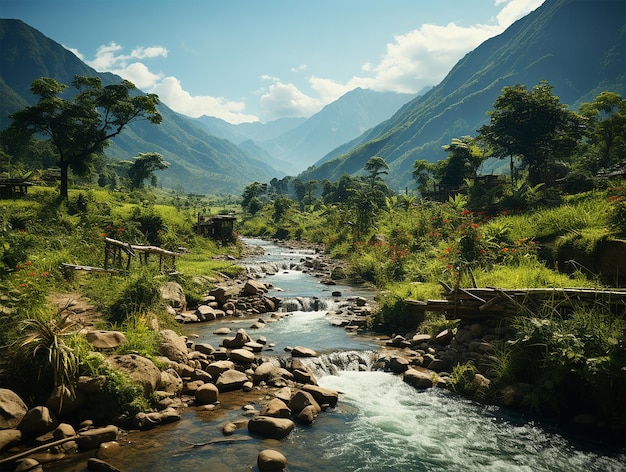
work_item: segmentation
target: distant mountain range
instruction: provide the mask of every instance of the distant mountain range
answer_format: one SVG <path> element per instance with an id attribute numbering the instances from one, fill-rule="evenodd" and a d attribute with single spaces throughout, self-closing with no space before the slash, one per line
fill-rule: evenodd
<path id="1" fill-rule="evenodd" d="M 295 174 L 301 171 L 343 142 L 357 137 L 366 130 L 392 115 L 400 105 L 411 99 L 410 95 L 373 92 L 359 89 L 347 94 L 309 119 L 301 118 L 283 119 L 268 123 L 248 123 L 233 125 L 217 118 L 209 117 L 194 119 L 178 114 L 163 104 L 158 107 L 163 119 L 162 125 L 156 126 L 143 122 L 133 123 L 112 141 L 105 154 L 114 159 L 128 159 L 142 152 L 160 152 L 170 164 L 170 168 L 158 174 L 163 186 L 196 193 L 240 193 L 246 185 L 253 181 L 268 181 L 274 177 L 283 177 L 287 172 Z M 121 77 L 108 73 L 99 73 L 85 64 L 72 53 L 20 20 L 0 19 L 0 130 L 10 124 L 9 114 L 35 103 L 37 98 L 30 91 L 31 82 L 40 76 L 51 77 L 61 83 L 70 84 L 76 75 L 101 77 L 104 85 L 121 82 Z"/>
<path id="2" fill-rule="evenodd" d="M 554 86 L 553 93 L 574 110 L 583 102 L 592 100 L 601 92 L 607 90 L 626 96 L 626 2 L 622 0 L 547 0 L 541 7 L 513 24 L 503 33 L 486 41 L 459 61 L 439 85 L 405 105 L 389 119 L 358 137 L 327 154 L 310 169 L 299 175 L 303 179 L 338 179 L 343 173 L 358 174 L 368 159 L 374 156 L 382 157 L 391 166 L 387 180 L 391 187 L 399 191 L 415 185 L 411 177 L 413 161 L 423 159 L 434 162 L 446 157 L 440 146 L 450 143 L 452 138 L 466 135 L 475 136 L 478 128 L 488 121 L 487 111 L 492 110 L 494 101 L 506 85 L 525 84 L 530 88 L 545 79 Z"/>
<path id="3" fill-rule="evenodd" d="M 249 183 L 301 172 L 300 179 L 337 179 L 344 173 L 359 174 L 370 157 L 381 156 L 391 168 L 386 181 L 399 192 L 414 185 L 411 176 L 413 162 L 418 158 L 433 162 L 447 157 L 441 148 L 455 137 L 476 135 L 476 130 L 489 119 L 486 113 L 505 86 L 521 83 L 531 87 L 543 80 L 550 82 L 562 102 L 576 110 L 583 101 L 591 101 L 601 92 L 607 90 L 626 96 L 626 5 L 624 0 L 547 0 L 541 7 L 513 24 L 503 33 L 486 41 L 459 61 L 439 85 L 416 97 L 355 89 L 309 118 L 290 118 L 267 123 L 249 123 L 234 125 L 213 117 L 189 118 L 176 113 L 162 104 L 159 108 L 165 120 L 158 126 L 137 122 L 113 141 L 106 154 L 117 159 L 128 159 L 142 152 L 159 151 L 172 165 L 158 176 L 164 186 L 196 193 L 239 193 Z M 105 84 L 120 82 L 121 78 L 111 74 L 97 73 L 60 45 L 19 20 L 0 20 L 0 130 L 9 125 L 8 115 L 34 102 L 35 98 L 30 92 L 30 85 L 36 77 L 47 76 L 69 85 L 75 75 L 99 75 Z"/>
<path id="4" fill-rule="evenodd" d="M 392 116 L 399 108 L 415 96 L 390 92 L 378 92 L 357 88 L 347 93 L 308 119 L 298 118 L 284 119 L 265 124 L 251 123 L 233 125 L 214 118 L 206 117 L 199 118 L 213 134 L 228 139 L 237 144 L 251 140 L 281 164 L 281 168 L 294 175 L 303 170 L 337 147 L 359 136 L 369 129 Z"/>

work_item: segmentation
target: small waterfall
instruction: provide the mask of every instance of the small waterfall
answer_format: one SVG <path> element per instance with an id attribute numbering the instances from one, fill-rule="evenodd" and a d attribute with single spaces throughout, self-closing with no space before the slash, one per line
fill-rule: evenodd
<path id="1" fill-rule="evenodd" d="M 261 261 L 256 263 L 248 264 L 245 267 L 247 276 L 251 278 L 261 278 L 272 275 L 275 275 L 281 271 L 296 270 L 302 270 L 301 264 L 293 262 L 287 261 L 281 263 L 266 261 Z"/>
<path id="2" fill-rule="evenodd" d="M 345 371 L 366 371 L 379 370 L 377 362 L 379 358 L 379 354 L 374 351 L 336 351 L 313 358 L 307 358 L 301 359 L 305 365 L 311 369 L 315 376 L 319 378 L 328 375 L 336 375 L 340 372 Z"/>
<path id="3" fill-rule="evenodd" d="M 317 357 L 305 358 L 299 358 L 313 373 L 318 378 L 330 375 L 336 375 L 340 372 L 347 371 L 360 372 L 378 370 L 382 370 L 382 364 L 379 364 L 379 354 L 375 351 L 335 351 L 330 353 L 321 355 Z M 269 361 L 283 368 L 287 368 L 291 361 L 291 357 L 277 357 Z"/>
<path id="4" fill-rule="evenodd" d="M 321 311 L 325 310 L 328 311 L 336 309 L 337 303 L 332 300 L 316 297 L 295 297 L 293 298 L 283 298 L 281 301 L 281 311 L 285 312 L 300 311 L 310 312 L 311 311 Z"/>

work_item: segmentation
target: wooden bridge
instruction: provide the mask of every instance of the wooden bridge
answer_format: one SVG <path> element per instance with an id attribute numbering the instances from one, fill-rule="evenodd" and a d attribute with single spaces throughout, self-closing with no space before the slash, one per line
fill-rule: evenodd
<path id="1" fill-rule="evenodd" d="M 502 289 L 493 287 L 477 288 L 453 288 L 441 282 L 443 289 L 443 299 L 429 300 L 420 300 L 406 299 L 405 303 L 413 307 L 419 315 L 424 316 L 425 312 L 438 312 L 442 314 L 448 319 L 470 319 L 502 318 L 516 315 L 524 312 L 539 313 L 542 307 L 549 303 L 558 308 L 559 311 L 571 311 L 581 306 L 591 306 L 595 305 L 607 307 L 620 313 L 626 313 L 626 290 L 601 290 L 581 288 L 548 288 Z"/>
<path id="2" fill-rule="evenodd" d="M 129 271 L 132 259 L 138 255 L 140 264 L 148 264 L 150 255 L 156 255 L 158 258 L 159 269 L 162 273 L 167 259 L 171 257 L 171 264 L 168 269 L 174 271 L 176 270 L 176 258 L 183 255 L 183 253 L 166 250 L 156 246 L 134 245 L 107 237 L 105 237 L 104 264 L 103 268 L 62 263 L 62 269 L 68 269 L 81 270 L 91 272 L 102 272 L 113 273 Z M 126 255 L 126 260 L 123 259 Z"/>

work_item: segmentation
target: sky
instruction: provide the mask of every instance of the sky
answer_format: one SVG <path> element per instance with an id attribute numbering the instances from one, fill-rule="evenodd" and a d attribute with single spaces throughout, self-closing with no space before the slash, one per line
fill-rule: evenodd
<path id="1" fill-rule="evenodd" d="M 501 33 L 515 21 L 541 5 L 544 0 L 177 0 L 0 0 L 0 18 L 18 18 L 73 52 L 86 63 L 100 72 L 112 72 L 130 81 L 145 92 L 158 94 L 162 102 L 175 111 L 191 117 L 214 116 L 235 124 L 258 121 L 267 122 L 286 117 L 309 117 L 354 88 L 415 94 L 426 87 L 437 85 L 461 58 L 487 39 Z"/>

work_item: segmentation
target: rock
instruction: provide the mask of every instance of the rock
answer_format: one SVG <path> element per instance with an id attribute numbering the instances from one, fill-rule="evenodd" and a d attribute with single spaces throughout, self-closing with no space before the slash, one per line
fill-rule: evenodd
<path id="1" fill-rule="evenodd" d="M 258 454 L 257 461 L 257 465 L 260 472 L 280 472 L 285 470 L 287 463 L 287 461 L 284 455 L 277 451 L 272 449 L 265 449 Z"/>
<path id="2" fill-rule="evenodd" d="M 404 337 L 400 335 L 396 335 L 390 340 L 385 343 L 389 346 L 396 347 L 411 347 L 411 343 L 404 338 Z"/>
<path id="3" fill-rule="evenodd" d="M 319 412 L 313 405 L 308 405 L 300 411 L 297 416 L 297 420 L 302 423 L 307 424 L 312 424 L 318 416 Z"/>
<path id="4" fill-rule="evenodd" d="M 469 327 L 469 331 L 473 338 L 479 338 L 483 336 L 484 330 L 482 325 L 478 323 L 474 323 Z"/>
<path id="5" fill-rule="evenodd" d="M 294 347 L 291 353 L 292 357 L 317 357 L 317 353 L 314 350 L 300 346 L 295 346 L 297 347 Z"/>
<path id="6" fill-rule="evenodd" d="M 440 358 L 434 358 L 428 366 L 428 369 L 437 372 L 443 372 L 449 369 L 449 364 L 444 360 Z"/>
<path id="7" fill-rule="evenodd" d="M 208 383 L 213 381 L 213 377 L 207 372 L 203 370 L 199 369 L 195 369 L 191 375 L 191 379 L 194 380 L 200 380 L 204 383 Z"/>
<path id="8" fill-rule="evenodd" d="M 403 378 L 404 382 L 418 389 L 424 389 L 431 388 L 434 383 L 434 379 L 438 378 L 436 373 L 427 369 L 419 368 L 409 368 L 404 374 Z"/>
<path id="9" fill-rule="evenodd" d="M 38 406 L 29 410 L 22 419 L 17 427 L 24 435 L 30 435 L 39 436 L 53 430 L 58 424 L 56 419 L 51 414 L 49 409 L 44 406 Z"/>
<path id="10" fill-rule="evenodd" d="M 208 295 L 214 297 L 217 302 L 222 306 L 230 300 L 237 298 L 240 292 L 240 287 L 235 285 L 226 285 L 222 286 L 219 286 L 209 291 Z"/>
<path id="11" fill-rule="evenodd" d="M 218 335 L 223 335 L 230 334 L 232 330 L 231 328 L 227 327 L 220 327 L 222 328 L 218 328 L 213 331 L 213 334 Z"/>
<path id="12" fill-rule="evenodd" d="M 102 375 L 92 377 L 88 376 L 80 376 L 76 383 L 76 388 L 81 391 L 88 394 L 101 393 L 106 381 L 106 376 Z"/>
<path id="13" fill-rule="evenodd" d="M 81 432 L 77 441 L 80 450 L 88 450 L 97 448 L 102 443 L 110 441 L 116 441 L 118 433 L 118 429 L 115 425 L 110 425 L 105 427 L 93 429 Z"/>
<path id="14" fill-rule="evenodd" d="M 292 391 L 290 387 L 283 387 L 275 393 L 275 397 L 281 400 L 287 404 L 289 404 L 288 403 L 292 396 Z"/>
<path id="15" fill-rule="evenodd" d="M 122 332 L 116 331 L 111 331 L 99 330 L 97 331 L 89 331 L 85 333 L 85 338 L 92 346 L 98 349 L 112 349 L 120 346 L 128 342 L 127 338 Z"/>
<path id="16" fill-rule="evenodd" d="M 76 432 L 73 426 L 67 423 L 61 423 L 54 429 L 53 434 L 53 438 L 56 440 L 68 438 L 76 435 Z"/>
<path id="17" fill-rule="evenodd" d="M 17 442 L 21 441 L 22 437 L 21 431 L 14 429 L 4 429 L 0 431 L 0 451 L 1 451 Z"/>
<path id="18" fill-rule="evenodd" d="M 197 316 L 200 321 L 212 321 L 217 319 L 218 315 L 215 309 L 209 305 L 199 305 L 194 312 L 194 315 Z"/>
<path id="19" fill-rule="evenodd" d="M 320 406 L 324 405 L 328 405 L 329 407 L 334 408 L 338 401 L 339 394 L 337 391 L 313 385 L 303 385 L 300 390 L 310 393 L 316 401 Z"/>
<path id="20" fill-rule="evenodd" d="M 285 437 L 294 429 L 295 425 L 291 419 L 283 418 L 277 418 L 266 416 L 260 416 L 260 415 L 251 419 L 248 423 L 248 431 L 252 434 L 256 434 L 275 439 L 281 439 Z"/>
<path id="21" fill-rule="evenodd" d="M 311 393 L 307 392 L 303 390 L 298 390 L 292 397 L 288 403 L 288 407 L 296 414 L 300 413 L 306 406 L 312 405 L 316 409 L 317 413 L 321 412 L 321 408 Z"/>
<path id="22" fill-rule="evenodd" d="M 256 342 L 252 341 L 247 343 L 244 346 L 245 348 L 250 350 L 253 352 L 258 353 L 256 352 L 261 352 L 264 346 L 263 344 Z"/>
<path id="23" fill-rule="evenodd" d="M 284 401 L 278 398 L 273 398 L 262 409 L 260 414 L 263 416 L 268 416 L 280 418 L 290 418 L 292 412 Z"/>
<path id="24" fill-rule="evenodd" d="M 268 381 L 274 377 L 278 375 L 278 369 L 275 365 L 270 362 L 263 362 L 256 368 L 253 374 L 253 380 L 256 384 L 262 381 Z"/>
<path id="25" fill-rule="evenodd" d="M 167 282 L 160 287 L 161 298 L 170 306 L 181 311 L 185 311 L 187 304 L 185 294 L 183 289 L 181 285 L 176 282 L 171 281 Z"/>
<path id="26" fill-rule="evenodd" d="M 312 372 L 308 371 L 304 371 L 299 369 L 295 369 L 292 373 L 293 376 L 293 380 L 299 383 L 306 384 L 317 385 L 317 381 L 315 377 Z"/>
<path id="27" fill-rule="evenodd" d="M 148 359 L 135 354 L 127 354 L 123 355 L 118 355 L 110 357 L 107 361 L 111 367 L 119 370 L 129 375 L 132 380 L 142 386 L 144 390 L 144 394 L 148 396 L 156 390 L 161 380 L 161 373 L 154 363 Z"/>
<path id="28" fill-rule="evenodd" d="M 159 390 L 175 395 L 179 395 L 182 391 L 183 387 L 183 381 L 177 372 L 173 368 L 168 368 L 168 369 L 160 373 L 160 381 L 158 387 Z"/>
<path id="29" fill-rule="evenodd" d="M 491 381 L 480 373 L 476 373 L 472 381 L 472 385 L 477 388 L 481 389 L 485 389 L 489 388 Z"/>
<path id="30" fill-rule="evenodd" d="M 523 384 L 519 384 L 511 385 L 505 387 L 501 389 L 500 393 L 500 397 L 503 405 L 507 407 L 515 407 L 519 406 L 522 402 L 526 394 L 530 392 L 532 388 L 529 384 Z"/>
<path id="31" fill-rule="evenodd" d="M 441 345 L 445 345 L 449 343 L 452 339 L 454 336 L 453 330 L 446 329 L 441 332 L 435 337 L 435 342 Z"/>
<path id="32" fill-rule="evenodd" d="M 429 342 L 431 340 L 431 336 L 428 334 L 424 334 L 418 333 L 413 336 L 410 341 L 411 345 L 415 346 L 421 344 L 425 342 Z"/>
<path id="33" fill-rule="evenodd" d="M 243 294 L 253 296 L 258 295 L 262 295 L 267 291 L 267 287 L 262 283 L 252 279 L 246 280 L 243 290 Z"/>
<path id="34" fill-rule="evenodd" d="M 220 360 L 222 361 L 217 361 L 210 364 L 204 369 L 207 372 L 215 379 L 219 378 L 220 375 L 224 372 L 234 368 L 234 363 L 229 360 Z"/>
<path id="35" fill-rule="evenodd" d="M 102 460 L 95 458 L 89 458 L 87 465 L 87 469 L 90 471 L 116 472 L 122 472 L 113 466 Z"/>
<path id="36" fill-rule="evenodd" d="M 176 409 L 172 407 L 169 407 L 161 411 L 146 413 L 143 412 L 137 413 L 133 419 L 134 426 L 141 430 L 147 430 L 162 424 L 168 424 L 180 420 L 181 416 Z"/>
<path id="37" fill-rule="evenodd" d="M 255 361 L 255 356 L 253 352 L 245 349 L 235 349 L 230 352 L 229 357 L 233 362 L 243 364 L 250 364 Z"/>
<path id="38" fill-rule="evenodd" d="M 232 349 L 241 348 L 247 343 L 253 341 L 243 328 L 237 331 L 235 338 L 225 338 L 222 342 L 222 346 Z"/>
<path id="39" fill-rule="evenodd" d="M 96 454 L 97 458 L 102 460 L 109 459 L 114 456 L 118 455 L 121 449 L 120 444 L 116 441 L 109 441 L 101 444 L 100 445 Z"/>
<path id="40" fill-rule="evenodd" d="M 16 393 L 8 389 L 0 388 L 0 429 L 10 429 L 15 428 L 26 414 L 28 410 L 26 405 Z"/>
<path id="41" fill-rule="evenodd" d="M 46 402 L 46 406 L 55 414 L 61 417 L 76 411 L 86 403 L 86 395 L 81 390 L 75 389 L 73 393 L 68 387 L 59 385 L 50 395 Z"/>
<path id="42" fill-rule="evenodd" d="M 188 360 L 187 346 L 184 339 L 172 330 L 161 330 L 159 334 L 160 339 L 159 350 L 160 354 L 168 358 L 169 359 L 179 363 L 186 363 Z"/>
<path id="43" fill-rule="evenodd" d="M 205 343 L 199 343 L 194 346 L 195 350 L 199 352 L 208 355 L 212 355 L 214 351 L 215 353 L 215 349 L 211 344 Z"/>
<path id="44" fill-rule="evenodd" d="M 37 460 L 33 458 L 27 458 L 19 461 L 19 465 L 15 468 L 15 472 L 43 472 L 43 468 L 41 464 Z"/>
<path id="45" fill-rule="evenodd" d="M 222 373 L 217 380 L 215 385 L 216 385 L 220 392 L 224 392 L 241 389 L 248 380 L 247 375 L 242 372 L 232 369 L 230 369 Z"/>
<path id="46" fill-rule="evenodd" d="M 402 357 L 396 356 L 392 356 L 389 361 L 389 367 L 392 373 L 401 374 L 407 370 L 409 365 L 409 361 Z"/>
<path id="47" fill-rule="evenodd" d="M 217 403 L 219 398 L 219 390 L 217 386 L 210 383 L 208 383 L 201 386 L 196 390 L 194 394 L 196 401 L 200 404 L 210 404 Z"/>
<path id="48" fill-rule="evenodd" d="M 190 313 L 180 313 L 175 315 L 174 319 L 176 322 L 185 324 L 186 323 L 196 323 L 200 321 L 197 315 Z"/>

